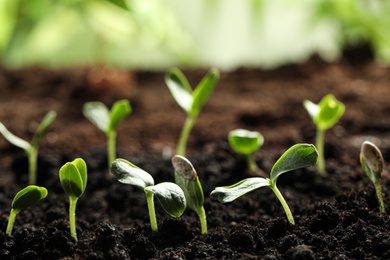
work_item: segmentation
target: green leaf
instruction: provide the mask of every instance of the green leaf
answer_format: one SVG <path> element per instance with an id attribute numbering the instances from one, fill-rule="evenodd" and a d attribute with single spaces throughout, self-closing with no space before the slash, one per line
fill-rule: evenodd
<path id="1" fill-rule="evenodd" d="M 361 147 L 360 160 L 362 168 L 365 173 L 374 184 L 379 183 L 381 179 L 383 170 L 384 160 L 382 154 L 376 145 L 368 141 L 364 141 Z"/>
<path id="2" fill-rule="evenodd" d="M 228 140 L 230 145 L 233 149 L 236 152 L 240 154 L 248 156 L 248 155 L 252 155 L 254 153 L 261 147 L 264 142 L 264 138 L 263 137 L 259 132 L 255 131 L 250 131 L 243 129 L 235 129 L 237 130 L 230 131 L 228 136 Z"/>
<path id="3" fill-rule="evenodd" d="M 314 145 L 310 144 L 296 144 L 287 150 L 277 161 L 274 165 L 272 169 L 270 174 L 270 178 L 273 183 L 276 183 L 276 179 L 283 173 L 294 170 L 300 168 L 311 166 L 315 165 L 317 161 L 318 157 L 318 153 Z"/>
<path id="4" fill-rule="evenodd" d="M 120 122 L 132 112 L 130 104 L 128 100 L 120 100 L 116 102 L 115 102 L 109 114 L 110 120 L 109 118 L 109 123 L 107 129 L 107 131 L 116 131 L 117 128 Z"/>
<path id="5" fill-rule="evenodd" d="M 190 113 L 193 102 L 193 96 L 191 87 L 187 79 L 183 73 L 178 69 L 174 68 L 167 73 L 165 77 L 165 81 L 171 93 L 175 100 L 178 104 L 187 114 Z"/>
<path id="6" fill-rule="evenodd" d="M 143 190 L 147 187 L 154 185 L 154 180 L 152 176 L 148 173 L 130 162 L 126 160 L 122 159 L 117 159 L 112 163 L 111 170 L 112 174 L 118 179 L 118 181 L 126 184 L 130 184 L 135 186 Z"/>
<path id="7" fill-rule="evenodd" d="M 64 190 L 70 197 L 74 197 L 79 198 L 84 192 L 86 187 L 87 179 L 87 169 L 85 163 L 80 157 L 72 162 L 67 163 L 60 168 L 59 175 L 61 184 Z"/>
<path id="8" fill-rule="evenodd" d="M 233 201 L 238 198 L 252 191 L 261 187 L 268 186 L 270 186 L 270 181 L 267 179 L 259 177 L 254 177 L 252 178 L 248 178 L 230 186 L 216 187 L 210 194 L 211 198 L 217 199 L 221 202 L 223 203 L 227 203 Z"/>
<path id="9" fill-rule="evenodd" d="M 30 149 L 31 147 L 31 145 L 26 141 L 16 136 L 10 132 L 8 130 L 0 121 L 0 132 L 4 137 L 7 141 L 16 146 L 26 151 Z"/>
<path id="10" fill-rule="evenodd" d="M 190 161 L 186 158 L 182 156 L 176 155 L 172 158 L 172 162 L 174 169 L 175 183 L 183 190 L 186 200 L 187 206 L 191 208 L 197 212 L 203 206 L 204 202 L 204 195 L 202 187 L 197 173 Z"/>
<path id="11" fill-rule="evenodd" d="M 186 201 L 185 196 L 181 188 L 177 185 L 173 183 L 169 182 L 164 182 L 158 184 L 154 186 L 149 186 L 145 188 L 145 192 L 150 192 L 154 194 L 167 214 L 171 215 L 173 217 L 180 217 L 183 213 L 186 207 Z"/>
<path id="12" fill-rule="evenodd" d="M 105 133 L 107 133 L 108 126 L 110 119 L 110 113 L 106 105 L 101 102 L 88 102 L 84 104 L 83 109 L 83 113 L 85 117 L 99 129 Z"/>
<path id="13" fill-rule="evenodd" d="M 39 126 L 36 133 L 33 138 L 32 141 L 32 146 L 37 148 L 42 138 L 45 134 L 47 131 L 49 127 L 54 121 L 56 117 L 56 112 L 52 111 L 49 111 L 45 116 Z"/>
<path id="14" fill-rule="evenodd" d="M 17 193 L 14 198 L 12 202 L 12 209 L 18 212 L 30 206 L 36 202 L 46 197 L 48 193 L 47 189 L 43 187 L 32 185 L 26 187 Z"/>
<path id="15" fill-rule="evenodd" d="M 330 128 L 334 126 L 339 120 L 343 114 L 345 110 L 345 105 L 336 99 L 332 94 L 328 94 L 320 101 L 319 106 L 320 110 L 316 118 L 315 117 L 315 121 L 319 128 L 325 130 Z"/>
<path id="16" fill-rule="evenodd" d="M 193 101 L 192 106 L 190 111 L 193 116 L 198 114 L 202 108 L 209 98 L 214 89 L 219 78 L 219 71 L 216 69 L 211 69 L 208 73 L 202 80 L 195 89 L 193 93 Z"/>

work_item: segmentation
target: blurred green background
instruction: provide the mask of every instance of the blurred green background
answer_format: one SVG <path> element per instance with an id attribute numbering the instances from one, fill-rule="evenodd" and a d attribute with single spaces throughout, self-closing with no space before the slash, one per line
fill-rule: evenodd
<path id="1" fill-rule="evenodd" d="M 372 49 L 377 60 L 386 65 L 390 63 L 390 0 L 249 0 L 245 1 L 233 0 L 68 0 L 0 0 L 0 54 L 1 64 L 11 68 L 37 65 L 51 67 L 61 67 L 77 65 L 100 65 L 107 64 L 120 67 L 153 70 L 165 69 L 172 66 L 191 67 L 205 67 L 214 66 L 224 70 L 230 70 L 241 67 L 273 68 L 287 63 L 304 61 L 314 54 L 319 54 L 325 61 L 333 61 L 339 58 L 344 48 L 367 43 Z"/>

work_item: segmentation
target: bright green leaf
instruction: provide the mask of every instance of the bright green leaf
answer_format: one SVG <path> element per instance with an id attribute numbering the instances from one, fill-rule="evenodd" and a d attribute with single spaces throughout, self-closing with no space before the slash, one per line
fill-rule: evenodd
<path id="1" fill-rule="evenodd" d="M 339 120 L 343 114 L 345 110 L 345 105 L 336 99 L 332 94 L 328 94 L 321 100 L 319 104 L 320 110 L 315 120 L 320 129 L 326 130 L 334 126 Z"/>
<path id="2" fill-rule="evenodd" d="M 192 105 L 193 101 L 192 90 L 190 84 L 189 84 L 187 79 L 183 73 L 178 69 L 174 68 L 167 73 L 165 77 L 165 81 L 172 95 L 180 107 L 188 114 L 191 110 Z"/>
<path id="3" fill-rule="evenodd" d="M 128 161 L 123 159 L 117 159 L 112 163 L 111 170 L 112 174 L 121 182 L 126 184 L 130 184 L 135 186 L 143 190 L 148 186 L 153 186 L 154 182 L 153 178 L 150 174 Z"/>
<path id="4" fill-rule="evenodd" d="M 120 100 L 116 102 L 115 102 L 109 113 L 109 123 L 107 129 L 107 131 L 115 131 L 122 120 L 132 112 L 130 104 L 128 100 Z"/>
<path id="5" fill-rule="evenodd" d="M 81 165 L 80 161 L 75 162 L 77 163 L 71 162 L 69 162 L 64 165 L 60 168 L 59 175 L 61 184 L 65 192 L 71 197 L 76 197 L 76 198 L 80 197 L 83 193 L 85 189 L 86 185 L 86 176 L 82 175 L 77 167 Z M 83 167 L 79 168 L 83 171 Z"/>
<path id="6" fill-rule="evenodd" d="M 30 206 L 36 202 L 46 197 L 48 193 L 47 189 L 46 188 L 33 185 L 31 185 L 26 187 L 17 193 L 14 198 L 12 202 L 12 209 L 18 212 Z"/>
<path id="7" fill-rule="evenodd" d="M 257 151 L 262 145 L 264 141 L 263 137 L 259 132 L 255 131 L 250 131 L 243 129 L 235 129 L 237 130 L 230 131 L 228 136 L 228 140 L 230 145 L 233 149 L 236 152 L 243 155 L 251 155 Z"/>
<path id="8" fill-rule="evenodd" d="M 84 191 L 86 187 L 88 175 L 87 174 L 87 167 L 86 163 L 83 159 L 79 158 L 78 158 L 71 162 L 78 169 L 80 176 L 82 180 L 83 185 L 82 190 Z"/>
<path id="9" fill-rule="evenodd" d="M 101 102 L 88 102 L 84 104 L 83 109 L 83 113 L 86 118 L 102 131 L 105 133 L 107 132 L 108 126 L 110 119 L 110 113 L 106 105 Z"/>
<path id="10" fill-rule="evenodd" d="M 177 185 L 173 183 L 169 182 L 164 182 L 158 184 L 154 186 L 149 186 L 145 188 L 145 192 L 150 192 L 154 194 L 167 214 L 171 215 L 173 217 L 180 217 L 183 213 L 186 207 L 186 203 L 185 196 L 181 188 Z"/>

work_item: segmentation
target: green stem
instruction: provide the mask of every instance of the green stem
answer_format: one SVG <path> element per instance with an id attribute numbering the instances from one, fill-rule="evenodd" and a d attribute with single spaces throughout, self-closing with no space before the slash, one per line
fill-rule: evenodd
<path id="1" fill-rule="evenodd" d="M 152 231 L 155 232 L 157 232 L 158 228 L 157 223 L 155 210 L 154 206 L 153 193 L 146 191 L 145 190 L 147 202 L 149 214 L 150 222 Z"/>
<path id="2" fill-rule="evenodd" d="M 176 154 L 178 155 L 185 156 L 186 150 L 187 141 L 190 133 L 196 120 L 196 117 L 198 116 L 190 116 L 188 115 L 186 119 L 182 129 L 177 147 L 177 149 Z"/>
<path id="3" fill-rule="evenodd" d="M 382 194 L 381 188 L 381 184 L 380 181 L 377 181 L 375 184 L 376 193 L 378 201 L 379 209 L 379 210 L 381 214 L 385 214 L 386 213 L 384 204 Z"/>
<path id="4" fill-rule="evenodd" d="M 247 163 L 248 167 L 251 172 L 255 172 L 259 170 L 258 166 L 255 161 L 253 155 L 247 155 L 246 158 Z"/>
<path id="5" fill-rule="evenodd" d="M 69 217 L 70 231 L 71 237 L 72 237 L 77 241 L 76 223 L 75 217 L 76 213 L 76 206 L 78 198 L 73 196 L 70 196 L 69 199 L 70 199 L 69 210 Z"/>
<path id="6" fill-rule="evenodd" d="M 37 182 L 37 165 L 38 149 L 34 147 L 30 147 L 30 148 L 27 152 L 29 164 L 29 184 L 32 185 L 36 184 Z"/>
<path id="7" fill-rule="evenodd" d="M 200 209 L 195 212 L 199 215 L 198 216 L 200 221 L 201 227 L 201 232 L 202 234 L 206 234 L 207 232 L 207 225 L 206 214 L 203 206 L 199 208 Z"/>
<path id="8" fill-rule="evenodd" d="M 108 168 L 111 175 L 111 166 L 113 162 L 116 158 L 116 132 L 114 131 L 107 133 L 107 152 L 108 164 Z"/>
<path id="9" fill-rule="evenodd" d="M 288 205 L 283 196 L 278 189 L 275 184 L 269 183 L 271 184 L 270 187 L 271 189 L 275 194 L 279 200 L 282 205 L 283 208 L 286 214 L 287 218 L 290 223 L 290 224 L 295 225 L 295 222 L 292 214 Z"/>
<path id="10" fill-rule="evenodd" d="M 318 172 L 322 175 L 326 174 L 325 173 L 325 165 L 324 146 L 324 140 L 325 130 L 317 129 L 316 140 L 316 147 L 318 151 L 318 159 L 317 166 Z"/>
<path id="11" fill-rule="evenodd" d="M 8 222 L 6 230 L 6 234 L 9 236 L 13 235 L 12 234 L 12 232 L 15 220 L 16 215 L 20 212 L 13 209 L 12 208 L 10 213 Z"/>

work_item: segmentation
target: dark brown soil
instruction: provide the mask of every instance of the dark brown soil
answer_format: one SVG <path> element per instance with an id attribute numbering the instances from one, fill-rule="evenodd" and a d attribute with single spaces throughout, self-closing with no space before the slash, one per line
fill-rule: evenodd
<path id="1" fill-rule="evenodd" d="M 358 158 L 361 142 L 371 140 L 379 146 L 386 161 L 390 161 L 390 70 L 367 60 L 346 59 L 334 64 L 327 64 L 314 58 L 304 64 L 287 66 L 269 71 L 243 69 L 228 73 L 223 73 L 211 100 L 204 108 L 191 134 L 187 154 L 197 170 L 203 184 L 209 232 L 201 236 L 198 219 L 193 211 L 187 210 L 179 220 L 167 216 L 156 201 L 159 232 L 151 232 L 144 193 L 139 190 L 111 179 L 106 170 L 105 136 L 82 115 L 81 108 L 86 101 L 101 100 L 110 106 L 116 99 L 129 98 L 134 112 L 118 129 L 118 156 L 126 158 L 151 173 L 157 182 L 174 180 L 170 160 L 185 117 L 184 112 L 177 106 L 164 83 L 164 73 L 120 71 L 107 68 L 75 68 L 63 70 L 32 68 L 13 71 L 0 69 L 0 120 L 16 135 L 29 140 L 47 110 L 55 110 L 59 115 L 40 146 L 39 175 L 38 184 L 46 187 L 49 191 L 48 197 L 17 215 L 13 236 L 8 238 L 4 232 L 6 227 L 12 199 L 16 192 L 27 185 L 27 160 L 23 152 L 0 137 L 0 259 L 231 259 L 390 259 L 390 220 L 387 214 L 380 216 L 373 186 L 361 170 Z M 209 198 L 210 192 L 217 186 L 232 184 L 248 176 L 243 158 L 234 154 L 227 144 L 227 132 L 237 128 L 261 131 L 265 138 L 265 144 L 256 155 L 257 164 L 267 173 L 279 156 L 295 143 L 314 143 L 315 128 L 302 105 L 304 98 L 317 102 L 327 93 L 332 93 L 346 105 L 346 111 L 339 124 L 326 133 L 326 154 L 327 176 L 321 177 L 314 168 L 298 170 L 281 176 L 277 184 L 289 204 L 296 221 L 295 227 L 288 224 L 282 207 L 270 190 L 265 188 L 257 190 L 229 204 L 222 204 Z M 70 239 L 68 220 L 68 200 L 61 187 L 58 176 L 60 166 L 80 156 L 86 160 L 89 168 L 89 178 L 86 192 L 79 200 L 77 208 L 77 227 L 79 242 Z M 389 168 L 386 164 L 383 180 L 384 202 L 389 211 L 390 191 Z M 193 85 L 200 81 L 206 70 L 185 71 Z"/>

